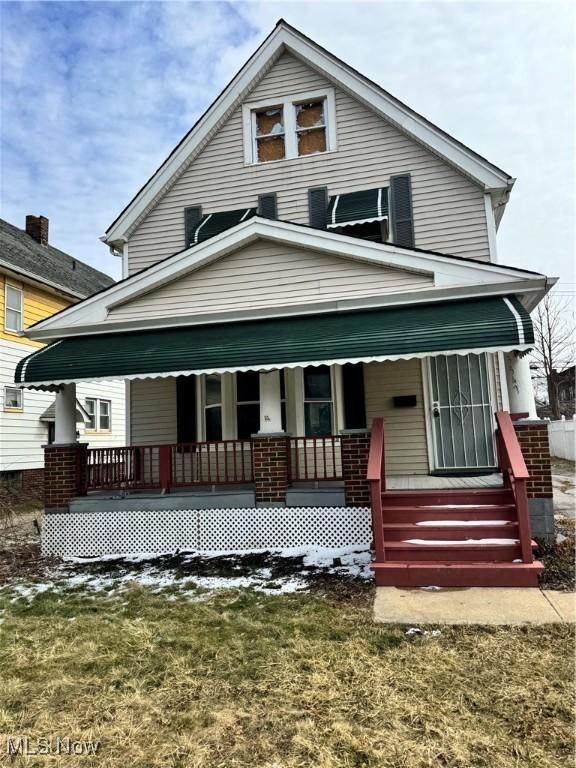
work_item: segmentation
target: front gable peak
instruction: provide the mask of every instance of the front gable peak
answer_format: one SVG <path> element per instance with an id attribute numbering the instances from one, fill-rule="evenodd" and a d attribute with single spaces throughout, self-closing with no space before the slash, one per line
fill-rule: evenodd
<path id="1" fill-rule="evenodd" d="M 330 84 L 337 86 L 464 174 L 486 191 L 500 191 L 504 196 L 514 183 L 510 176 L 438 128 L 368 79 L 281 19 L 276 27 L 133 199 L 108 229 L 102 240 L 110 244 L 123 243 L 185 169 L 199 154 L 234 110 L 250 98 L 257 85 L 283 54 L 287 53 L 297 58 L 322 75 Z"/>

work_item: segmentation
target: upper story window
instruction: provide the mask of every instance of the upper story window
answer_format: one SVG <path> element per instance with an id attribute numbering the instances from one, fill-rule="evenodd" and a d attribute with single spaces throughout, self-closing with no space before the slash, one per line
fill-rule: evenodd
<path id="1" fill-rule="evenodd" d="M 18 332 L 22 330 L 23 324 L 22 320 L 23 316 L 23 291 L 6 283 L 5 294 L 5 330 L 13 332 Z"/>
<path id="2" fill-rule="evenodd" d="M 243 105 L 245 159 L 248 164 L 259 164 L 286 159 L 291 159 L 336 150 L 336 130 L 334 90 L 328 89 L 321 92 L 302 93 L 280 99 L 270 99 L 259 103 Z"/>
<path id="3" fill-rule="evenodd" d="M 359 238 L 376 242 L 388 242 L 390 233 L 389 222 L 389 189 L 385 187 L 377 188 L 344 194 L 339 194 L 330 198 L 327 210 L 327 228 L 340 233 Z"/>
<path id="4" fill-rule="evenodd" d="M 275 160 L 284 159 L 285 155 L 285 147 L 284 112 L 283 107 L 275 107 L 267 109 L 253 111 L 253 129 L 255 140 L 256 162 L 267 162 Z"/>

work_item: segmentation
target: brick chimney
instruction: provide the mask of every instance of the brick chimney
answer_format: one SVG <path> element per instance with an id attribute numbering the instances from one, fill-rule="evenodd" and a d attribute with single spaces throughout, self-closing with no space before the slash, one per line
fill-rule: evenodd
<path id="1" fill-rule="evenodd" d="M 26 215 L 26 233 L 29 235 L 39 243 L 43 245 L 48 245 L 49 219 L 43 216 Z"/>

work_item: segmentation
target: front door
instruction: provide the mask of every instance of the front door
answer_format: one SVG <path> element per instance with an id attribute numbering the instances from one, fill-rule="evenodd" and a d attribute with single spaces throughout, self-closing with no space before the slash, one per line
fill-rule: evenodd
<path id="1" fill-rule="evenodd" d="M 435 468 L 441 470 L 491 469 L 495 467 L 494 428 L 487 359 L 486 355 L 471 354 L 431 357 L 429 366 L 432 407 Z"/>

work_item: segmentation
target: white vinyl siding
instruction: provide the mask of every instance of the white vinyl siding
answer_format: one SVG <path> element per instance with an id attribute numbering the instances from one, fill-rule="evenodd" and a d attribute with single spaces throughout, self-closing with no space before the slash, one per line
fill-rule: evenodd
<path id="1" fill-rule="evenodd" d="M 434 286 L 432 276 L 325 255 L 269 242 L 259 242 L 236 252 L 133 301 L 112 310 L 109 315 L 110 321 L 231 311 L 243 309 L 310 303 L 366 296 L 390 294 Z"/>
<path id="2" fill-rule="evenodd" d="M 245 165 L 241 106 L 235 110 L 228 120 L 139 225 L 129 239 L 129 272 L 133 273 L 184 248 L 184 208 L 193 203 L 202 205 L 204 213 L 256 206 L 258 193 L 274 190 L 277 194 L 279 219 L 308 224 L 308 187 L 327 185 L 329 194 L 345 193 L 387 185 L 391 174 L 411 173 L 412 183 L 416 247 L 485 260 L 490 259 L 483 191 L 479 187 L 421 145 L 409 138 L 345 92 L 335 88 L 338 146 L 337 152 L 302 157 L 255 166 Z M 331 87 L 331 83 L 292 55 L 284 54 L 245 101 L 256 104 L 268 98 L 281 98 L 300 91 L 319 90 Z"/>
<path id="3" fill-rule="evenodd" d="M 364 364 L 366 410 L 368 427 L 375 417 L 383 417 L 385 422 L 385 446 L 386 474 L 393 475 L 427 474 L 429 470 L 421 360 L 415 359 Z M 416 395 L 417 406 L 408 408 L 394 408 L 393 397 L 399 395 Z"/>
<path id="4" fill-rule="evenodd" d="M 40 417 L 49 406 L 54 402 L 55 394 L 32 390 L 25 390 L 23 396 L 25 408 L 21 411 L 3 411 L 3 403 L 0 403 L 0 471 L 12 471 L 42 467 L 44 462 L 42 446 L 48 442 L 48 423 L 40 421 Z M 77 385 L 77 398 L 82 405 L 88 397 L 110 399 L 112 406 L 112 425 L 113 431 L 101 434 L 86 434 L 83 423 L 77 424 L 81 442 L 88 442 L 90 447 L 125 445 L 125 389 L 124 382 L 115 381 L 98 384 L 90 383 Z M 9 387 L 13 384 L 15 369 L 18 362 L 33 351 L 29 345 L 0 339 L 0 396 L 3 400 L 4 387 Z"/>
<path id="5" fill-rule="evenodd" d="M 131 441 L 133 445 L 153 445 L 169 443 L 175 443 L 177 439 L 177 416 L 176 383 L 175 378 L 159 378 L 148 380 L 136 380 L 131 382 L 130 395 Z"/>

